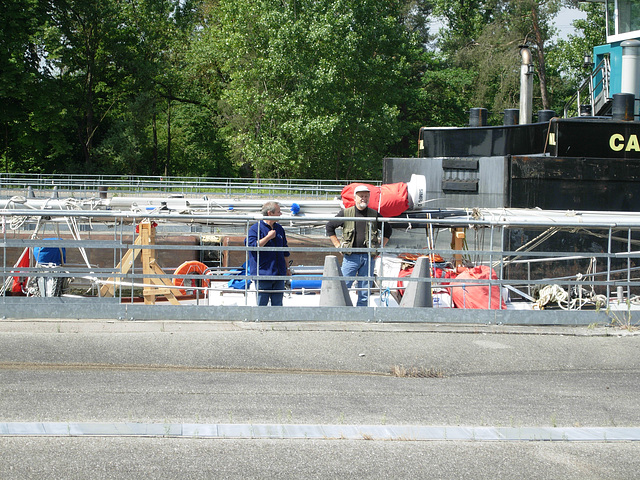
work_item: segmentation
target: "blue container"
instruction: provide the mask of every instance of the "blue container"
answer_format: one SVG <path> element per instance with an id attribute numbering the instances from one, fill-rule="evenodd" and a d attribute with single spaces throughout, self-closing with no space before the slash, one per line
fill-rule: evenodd
<path id="1" fill-rule="evenodd" d="M 42 264 L 50 264 L 60 265 L 66 263 L 66 249 L 63 247 L 35 247 L 33 251 L 36 262 Z M 61 240 L 63 239 L 57 238 L 47 238 L 46 240 Z"/>
<path id="2" fill-rule="evenodd" d="M 314 275 L 314 277 L 318 277 L 318 279 L 312 279 L 308 278 L 302 279 L 297 279 L 293 275 L 291 282 L 291 290 L 308 289 L 320 289 L 322 282 L 322 275 Z"/>

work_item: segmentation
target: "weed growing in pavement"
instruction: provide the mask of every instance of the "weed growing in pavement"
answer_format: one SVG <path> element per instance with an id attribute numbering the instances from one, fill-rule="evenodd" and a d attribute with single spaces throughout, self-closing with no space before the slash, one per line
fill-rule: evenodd
<path id="1" fill-rule="evenodd" d="M 390 372 L 392 376 L 403 378 L 444 378 L 446 376 L 442 370 L 431 367 L 406 367 L 403 365 L 393 365 Z"/>
<path id="2" fill-rule="evenodd" d="M 611 310 L 609 306 L 606 311 L 607 316 L 609 317 L 611 322 L 611 326 L 619 328 L 626 330 L 630 332 L 640 329 L 640 321 L 634 321 L 631 309 L 631 302 L 627 299 L 626 306 L 627 304 L 627 309 L 623 311 L 617 311 Z"/>

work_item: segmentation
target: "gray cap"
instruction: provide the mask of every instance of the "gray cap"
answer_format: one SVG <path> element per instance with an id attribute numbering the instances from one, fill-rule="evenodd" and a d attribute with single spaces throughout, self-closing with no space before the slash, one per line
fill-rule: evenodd
<path id="1" fill-rule="evenodd" d="M 358 185 L 354 190 L 354 194 L 361 192 L 369 192 L 370 194 L 370 191 L 367 186 L 363 185 Z"/>

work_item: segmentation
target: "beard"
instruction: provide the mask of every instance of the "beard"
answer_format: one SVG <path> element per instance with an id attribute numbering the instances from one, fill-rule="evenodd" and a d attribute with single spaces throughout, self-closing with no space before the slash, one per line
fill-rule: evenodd
<path id="1" fill-rule="evenodd" d="M 357 208 L 361 210 L 363 210 L 367 208 L 368 206 L 368 202 L 362 201 L 357 201 L 356 204 Z"/>

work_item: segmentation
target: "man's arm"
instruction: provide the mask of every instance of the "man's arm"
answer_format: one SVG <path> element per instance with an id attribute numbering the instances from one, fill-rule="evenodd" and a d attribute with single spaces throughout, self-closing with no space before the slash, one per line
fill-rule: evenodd
<path id="1" fill-rule="evenodd" d="M 251 247 L 262 247 L 273 238 L 274 238 L 276 233 L 275 230 L 271 229 L 268 234 L 261 238 L 260 239 L 261 227 L 261 221 L 259 223 L 252 225 L 248 233 L 247 241 L 247 245 Z"/>
<path id="2" fill-rule="evenodd" d="M 265 246 L 268 242 L 276 236 L 276 232 L 275 229 L 271 229 L 268 233 L 267 235 L 260 239 L 258 243 L 260 247 L 261 247 Z"/>
<path id="3" fill-rule="evenodd" d="M 382 225 L 382 244 L 383 248 L 388 242 L 392 234 L 392 227 L 390 223 L 386 222 Z"/>
<path id="4" fill-rule="evenodd" d="M 249 229 L 246 242 L 248 247 L 254 247 L 258 245 L 258 229 L 257 229 L 255 224 L 254 223 Z"/>
<path id="5" fill-rule="evenodd" d="M 335 232 L 337 228 L 343 226 L 343 222 L 336 220 L 332 220 L 327 223 L 326 228 L 326 234 L 330 239 L 335 248 L 340 248 L 340 242 Z M 344 211 L 342 208 L 337 215 L 337 217 L 344 217 Z"/>

